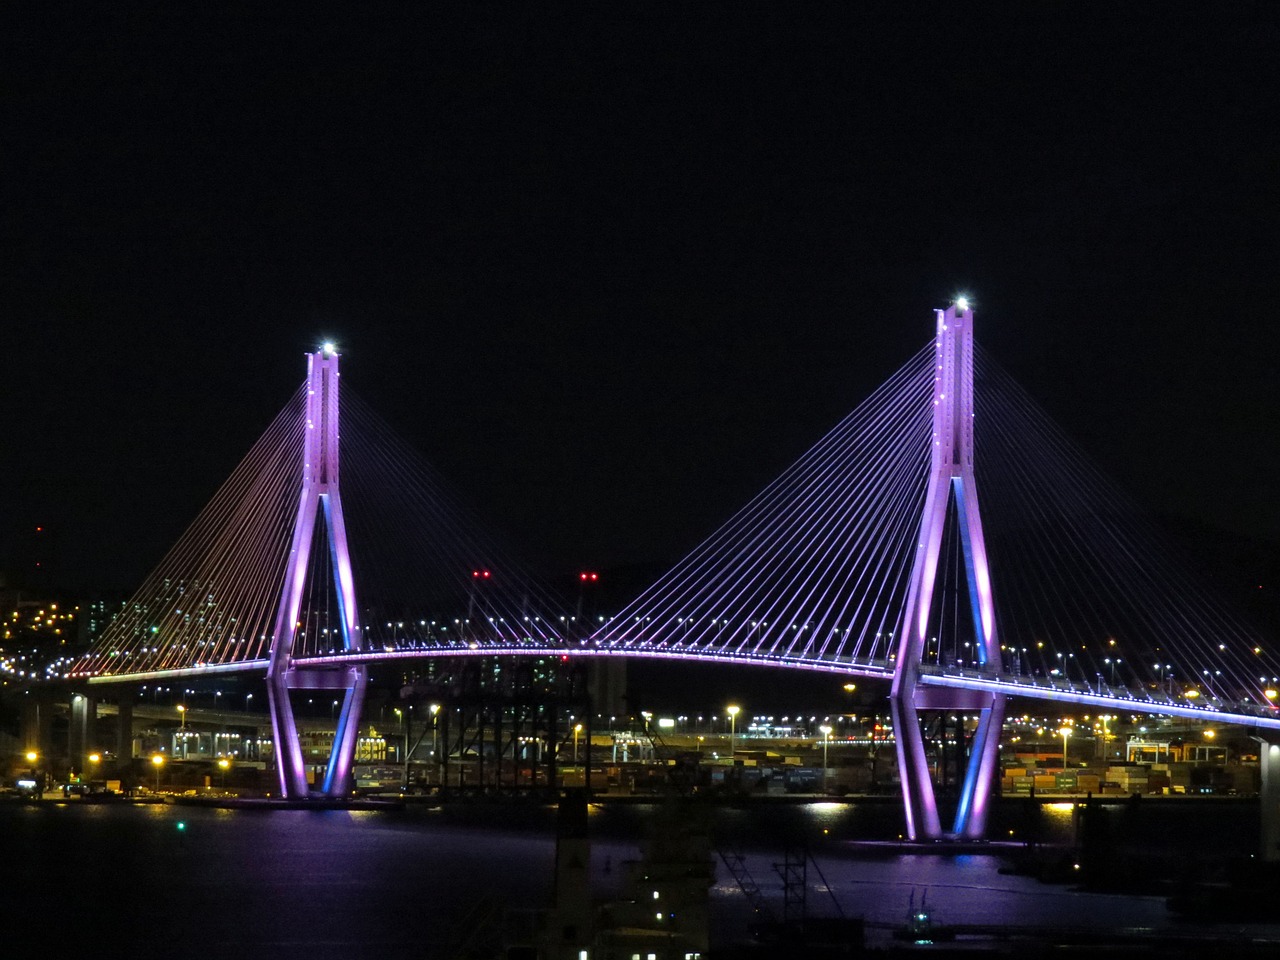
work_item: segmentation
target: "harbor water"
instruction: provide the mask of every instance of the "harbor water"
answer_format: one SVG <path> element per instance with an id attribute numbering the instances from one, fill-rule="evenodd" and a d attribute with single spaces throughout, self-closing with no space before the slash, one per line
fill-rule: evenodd
<path id="1" fill-rule="evenodd" d="M 137 958 L 209 957 L 409 960 L 453 957 L 507 911 L 543 908 L 551 896 L 555 847 L 555 809 L 535 804 L 495 803 L 378 811 L 234 810 L 173 805 L 83 804 L 74 802 L 0 805 L 0 823 L 10 875 L 0 909 L 5 929 L 51 949 L 66 947 L 71 934 L 78 949 Z M 933 914 L 943 922 L 1013 927 L 1088 925 L 1092 930 L 1185 930 L 1159 891 L 1090 892 L 1071 882 L 1050 883 L 1009 869 L 1012 855 L 1027 849 L 1016 834 L 1029 823 L 1026 810 L 1010 803 L 998 812 L 995 831 L 1006 843 L 964 852 L 914 851 L 895 843 L 899 813 L 891 803 L 722 807 L 704 811 L 706 829 L 716 847 L 735 849 L 767 898 L 781 898 L 780 863 L 789 850 L 804 849 L 810 858 L 805 908 L 814 914 L 863 918 L 872 944 L 926 895 Z M 1170 863 L 1188 864 L 1249 851 L 1256 840 L 1256 805 L 1186 803 L 1149 807 L 1125 819 L 1122 809 L 1112 821 L 1113 845 L 1168 852 Z M 600 898 L 617 894 L 625 861 L 636 858 L 658 819 L 653 804 L 591 806 L 589 820 L 593 890 Z M 713 946 L 741 941 L 752 918 L 751 906 L 724 864 L 718 862 L 710 894 Z M 1070 805 L 1044 809 L 1036 841 L 1042 851 L 1071 841 L 1077 816 Z M 1197 928 L 1226 936 L 1280 938 L 1280 926 L 1220 924 Z"/>

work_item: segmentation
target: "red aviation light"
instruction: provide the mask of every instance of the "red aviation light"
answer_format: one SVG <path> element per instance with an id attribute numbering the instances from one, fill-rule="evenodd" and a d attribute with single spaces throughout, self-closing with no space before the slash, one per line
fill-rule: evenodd
<path id="1" fill-rule="evenodd" d="M 491 575 L 490 571 L 486 569 L 480 570 L 473 570 L 472 576 L 476 579 L 488 579 Z"/>
<path id="2" fill-rule="evenodd" d="M 592 582 L 597 581 L 599 577 L 598 573 L 592 572 L 582 572 L 580 575 L 580 580 L 584 582 Z"/>

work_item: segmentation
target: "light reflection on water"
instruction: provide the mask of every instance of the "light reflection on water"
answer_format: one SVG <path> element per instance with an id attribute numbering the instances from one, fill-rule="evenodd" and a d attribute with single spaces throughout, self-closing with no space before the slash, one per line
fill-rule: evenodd
<path id="1" fill-rule="evenodd" d="M 0 919 L 11 930 L 35 917 L 55 917 L 59 928 L 96 931 L 102 942 L 127 944 L 132 958 L 174 957 L 174 944 L 200 943 L 203 955 L 254 958 L 433 958 L 446 956 L 474 910 L 543 907 L 551 896 L 555 809 L 512 804 L 390 813 L 365 811 L 263 811 L 144 806 L 0 806 L 0 830 L 15 880 L 0 902 Z M 938 922 L 1054 926 L 1074 922 L 1105 928 L 1172 926 L 1161 897 L 1095 894 L 1000 873 L 1001 859 L 988 853 L 940 857 L 865 846 L 858 840 L 895 836 L 898 814 L 893 804 L 828 804 L 716 809 L 708 814 L 707 827 L 718 844 L 739 848 L 754 879 L 776 905 L 781 899 L 780 865 L 786 847 L 808 847 L 843 913 L 877 924 L 901 924 L 909 903 L 925 894 Z M 593 888 L 600 898 L 618 892 L 624 871 L 655 815 L 654 806 L 600 806 L 591 811 Z M 741 938 L 750 908 L 722 865 L 718 864 L 711 906 L 721 940 Z M 1203 811 L 1172 825 L 1159 817 L 1123 821 L 1138 836 L 1190 837 L 1213 832 Z M 1060 836 L 1073 830 L 1073 806 L 1043 810 L 1047 831 Z M 809 907 L 815 915 L 835 911 L 816 870 L 809 874 Z M 1021 823 L 1016 808 L 996 828 Z"/>

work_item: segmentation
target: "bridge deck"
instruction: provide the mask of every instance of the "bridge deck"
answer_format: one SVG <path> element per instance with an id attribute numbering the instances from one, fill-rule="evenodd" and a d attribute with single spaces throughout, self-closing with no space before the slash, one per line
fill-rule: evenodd
<path id="1" fill-rule="evenodd" d="M 1075 683 L 1059 679 L 1022 675 L 991 673 L 921 664 L 918 681 L 926 687 L 969 690 L 1132 713 L 1150 713 L 1261 728 L 1280 730 L 1280 711 L 1269 705 L 1238 703 L 1209 699 L 1194 703 L 1177 700 L 1160 691 Z M 442 657 L 509 656 L 528 657 L 617 657 L 677 660 L 794 669 L 892 681 L 894 661 L 819 660 L 763 656 L 744 657 L 663 649 L 615 649 L 592 646 L 502 645 L 460 645 L 429 648 L 346 652 L 294 659 L 297 667 L 341 666 Z M 179 669 L 92 677 L 88 682 L 94 685 L 209 676 L 266 670 L 266 659 L 226 664 L 208 664 Z"/>

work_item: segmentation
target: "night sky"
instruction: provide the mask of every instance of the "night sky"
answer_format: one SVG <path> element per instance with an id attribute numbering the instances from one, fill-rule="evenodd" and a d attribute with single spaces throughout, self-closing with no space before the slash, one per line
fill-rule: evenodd
<path id="1" fill-rule="evenodd" d="M 377 409 L 542 573 L 668 566 L 713 530 L 933 336 L 933 311 L 964 291 L 975 301 L 979 340 L 1102 466 L 1151 511 L 1266 542 L 1280 541 L 1274 287 L 1280 256 L 1280 28 L 1266 5 L 1180 7 L 1161 24 L 1137 17 L 1084 20 L 1077 3 L 978 7 L 964 17 L 865 12 L 863 5 L 613 5 L 474 7 L 334 22 L 230 13 L 55 24 L 12 22 L 4 32 L 0 297 L 6 340 L 0 354 L 0 563 L 12 584 L 30 580 L 33 557 L 58 589 L 131 591 L 182 531 L 304 377 L 304 353 L 331 337 L 343 351 L 344 384 Z"/>

